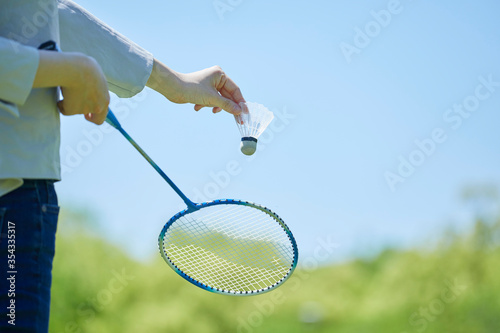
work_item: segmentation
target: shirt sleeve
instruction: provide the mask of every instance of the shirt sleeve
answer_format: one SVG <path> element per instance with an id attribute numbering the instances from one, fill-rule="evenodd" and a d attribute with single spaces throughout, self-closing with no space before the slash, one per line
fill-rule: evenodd
<path id="1" fill-rule="evenodd" d="M 33 84 L 38 67 L 39 61 L 39 53 L 35 48 L 27 46 L 6 38 L 0 37 L 0 110 L 5 110 L 19 117 L 18 105 L 23 105 L 26 101 L 32 89 Z"/>
<path id="2" fill-rule="evenodd" d="M 154 59 L 152 54 L 142 48 L 104 23 L 80 6 L 69 0 L 58 0 L 60 32 L 60 44 L 62 51 L 83 53 L 92 57 L 99 63 L 107 79 L 109 89 L 120 97 L 131 97 L 143 90 L 151 73 Z"/>

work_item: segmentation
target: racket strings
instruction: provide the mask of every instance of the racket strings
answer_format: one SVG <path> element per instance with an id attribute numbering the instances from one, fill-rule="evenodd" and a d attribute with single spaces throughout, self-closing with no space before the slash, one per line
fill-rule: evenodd
<path id="1" fill-rule="evenodd" d="M 219 230 L 225 233 L 229 236 L 238 237 L 241 232 L 238 228 L 239 223 L 246 223 L 243 220 L 242 222 L 243 216 L 238 219 L 236 215 L 239 213 L 235 212 L 232 214 L 228 214 L 224 220 L 213 220 L 209 218 L 205 219 L 208 222 L 212 222 L 215 230 Z M 252 234 L 247 234 L 246 236 L 251 238 L 268 237 L 272 236 L 274 234 L 269 233 L 269 228 L 274 225 L 268 225 L 262 224 L 257 226 L 257 228 L 254 227 L 252 230 Z M 250 221 L 259 215 L 260 211 L 255 209 L 252 213 L 244 217 L 246 220 Z M 228 221 L 231 221 L 231 224 L 224 224 Z M 232 225 L 235 228 L 232 231 Z"/>
<path id="2" fill-rule="evenodd" d="M 280 279 L 272 278 L 274 272 L 270 272 L 265 270 L 249 267 L 245 267 L 226 262 L 219 257 L 212 256 L 207 252 L 203 253 L 203 250 L 197 249 L 194 251 L 198 252 L 197 260 L 200 254 L 206 262 L 197 267 L 186 265 L 184 273 L 192 277 L 197 276 L 196 280 L 210 286 L 215 286 L 220 289 L 243 291 L 247 291 L 263 289 L 276 283 L 287 274 L 288 268 L 282 270 Z M 216 274 L 214 274 L 214 265 L 222 269 Z M 181 250 L 178 254 L 181 255 L 185 253 Z"/>
<path id="3" fill-rule="evenodd" d="M 209 244 L 205 244 L 205 247 L 210 247 L 217 252 L 226 252 L 222 255 L 227 258 L 230 254 L 234 253 L 233 248 L 226 246 L 229 244 L 225 243 L 221 244 L 221 242 L 217 240 L 217 236 L 222 235 L 219 233 L 209 232 L 205 231 L 206 235 L 207 235 L 206 240 Z M 244 242 L 247 246 L 249 253 L 258 251 L 255 246 L 256 242 L 250 242 L 244 238 L 240 238 L 237 240 Z M 193 220 L 188 220 L 190 224 L 196 226 L 200 224 L 195 222 L 198 222 Z M 245 253 L 240 254 L 240 259 L 245 258 Z M 197 228 L 195 229 L 199 230 L 202 228 Z M 220 231 L 220 229 L 216 229 L 216 231 Z"/>
<path id="4" fill-rule="evenodd" d="M 258 209 L 249 206 L 229 204 L 211 206 L 183 216 L 178 219 L 171 225 L 163 236 L 163 251 L 170 261 L 185 274 L 199 282 L 218 289 L 244 292 L 263 289 L 271 286 L 281 281 L 289 272 L 294 260 L 293 246 L 283 227 L 270 215 Z"/>
<path id="5" fill-rule="evenodd" d="M 252 209 L 252 213 L 243 216 L 239 219 L 235 217 L 238 213 L 233 207 L 233 214 L 227 212 L 228 208 L 223 211 L 222 211 L 216 216 L 211 215 L 204 218 L 204 221 L 212 224 L 214 230 L 222 232 L 231 237 L 238 238 L 241 234 L 241 230 L 238 229 L 240 223 L 248 225 L 251 229 L 251 233 L 246 233 L 244 238 L 251 239 L 264 239 L 268 241 L 274 241 L 279 242 L 281 239 L 277 237 L 284 236 L 280 233 L 276 233 L 270 232 L 272 228 L 277 227 L 273 224 L 263 223 L 252 226 L 251 224 L 247 224 L 247 221 L 242 221 L 243 217 L 250 222 L 263 213 L 257 209 Z M 224 220 L 219 220 L 219 217 L 224 215 Z M 224 223 L 229 221 L 231 223 Z"/>
<path id="6" fill-rule="evenodd" d="M 272 245 L 275 247 L 283 244 L 279 243 L 283 240 L 283 233 L 273 233 L 271 229 L 276 229 L 277 223 L 264 223 L 260 224 L 256 223 L 252 224 L 247 222 L 251 221 L 255 222 L 258 216 L 263 216 L 263 212 L 256 209 L 251 209 L 252 214 L 248 214 L 240 219 L 234 217 L 235 214 L 228 214 L 226 218 L 222 221 L 225 222 L 230 221 L 230 224 L 223 225 L 214 221 L 207 220 L 208 222 L 212 222 L 215 227 L 214 229 L 223 233 L 240 241 L 245 242 L 248 247 L 255 252 L 257 250 L 256 246 L 260 243 L 254 240 L 265 241 L 267 245 Z M 241 225 L 248 227 L 244 232 L 226 232 L 227 229 L 234 226 L 236 228 Z M 281 236 L 282 239 L 273 238 L 272 236 Z M 264 217 L 267 216 L 264 212 Z M 279 252 L 282 249 L 278 248 Z"/>
<path id="7" fill-rule="evenodd" d="M 272 233 L 272 228 L 276 228 L 276 225 L 270 223 L 262 224 L 252 228 L 251 233 L 249 231 L 251 230 L 243 230 L 247 233 L 237 232 L 239 233 L 227 229 L 235 227 L 236 229 L 241 223 L 251 228 L 252 224 L 248 224 L 246 220 L 256 221 L 256 215 L 262 215 L 262 212 L 256 209 L 252 209 L 252 214 L 239 218 L 235 218 L 235 214 L 228 213 L 227 210 L 217 215 L 222 216 L 223 214 L 225 218 L 223 222 L 231 221 L 231 224 L 226 223 L 223 225 L 220 220 L 217 221 L 211 218 L 204 219 L 201 223 L 187 216 L 183 217 L 188 225 L 192 226 L 196 229 L 201 232 L 207 232 L 208 235 L 214 235 L 215 233 L 209 233 L 207 225 L 213 226 L 212 231 L 231 237 L 247 244 L 251 250 L 255 251 L 258 249 L 252 248 L 259 244 L 255 240 L 260 235 L 268 237 L 261 237 L 260 239 L 264 240 L 275 247 L 281 244 L 282 239 L 278 239 L 276 236 L 284 237 L 282 233 Z M 214 242 L 211 244 L 217 244 L 213 238 L 207 236 L 207 241 Z M 201 226 L 206 227 L 207 229 L 202 230 Z M 278 252 L 284 248 L 279 248 Z"/>

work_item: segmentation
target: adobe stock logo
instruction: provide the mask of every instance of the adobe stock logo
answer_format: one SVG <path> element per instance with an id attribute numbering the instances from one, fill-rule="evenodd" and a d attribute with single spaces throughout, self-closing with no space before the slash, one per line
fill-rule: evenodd
<path id="1" fill-rule="evenodd" d="M 392 192 L 396 192 L 396 187 L 399 183 L 403 183 L 416 172 L 416 170 L 424 164 L 438 149 L 438 147 L 448 139 L 447 131 L 441 127 L 436 127 L 430 132 L 430 136 L 426 138 L 414 140 L 415 149 L 405 155 L 399 155 L 396 171 L 386 171 L 384 174 L 385 181 Z M 500 85 L 500 81 L 494 81 L 492 73 L 487 76 L 478 76 L 479 84 L 476 85 L 473 93 L 465 97 L 461 103 L 456 103 L 444 112 L 442 117 L 445 123 L 450 126 L 451 130 L 456 131 L 461 127 L 465 119 L 470 118 L 479 108 L 483 102 L 490 98 Z"/>
<path id="2" fill-rule="evenodd" d="M 111 272 L 113 276 L 108 282 L 106 286 L 98 291 L 93 297 L 89 297 L 86 301 L 79 304 L 76 309 L 76 312 L 82 322 L 88 323 L 95 319 L 102 310 L 112 303 L 116 296 L 122 292 L 129 284 L 129 282 L 135 279 L 135 275 L 129 275 L 123 267 L 120 272 L 113 270 Z M 63 333 L 83 333 L 84 331 L 75 320 L 66 323 Z"/>
<path id="3" fill-rule="evenodd" d="M 50 20 L 50 17 L 56 16 L 57 8 L 57 2 L 48 0 L 38 0 L 36 3 L 39 9 L 34 13 L 32 17 L 23 16 L 20 20 L 22 24 L 20 31 L 21 35 L 11 32 L 8 33 L 7 37 L 23 44 L 27 44 L 29 40 L 37 36 L 41 29 L 47 26 Z M 33 7 L 36 4 L 32 4 Z"/>
<path id="4" fill-rule="evenodd" d="M 342 42 L 339 45 L 341 51 L 348 64 L 352 62 L 352 58 L 355 54 L 358 55 L 362 52 L 362 50 L 369 46 L 373 40 L 379 36 L 382 31 L 390 25 L 394 17 L 402 12 L 404 8 L 399 0 L 391 0 L 386 4 L 386 9 L 377 10 L 371 10 L 370 15 L 373 19 L 369 21 L 361 28 L 357 26 L 354 27 L 354 35 L 352 43 Z"/>
<path id="5" fill-rule="evenodd" d="M 413 312 L 410 316 L 408 322 L 413 327 L 416 332 L 421 333 L 427 329 L 430 323 L 436 321 L 439 316 L 445 312 L 447 306 L 451 305 L 453 303 L 466 291 L 467 287 L 466 285 L 458 283 L 456 277 L 453 282 L 448 280 L 444 281 L 446 287 L 441 290 L 440 296 L 433 299 L 425 306 L 419 307 L 418 311 Z M 403 333 L 411 333 L 407 331 L 402 332 Z"/>
<path id="6" fill-rule="evenodd" d="M 335 242 L 332 236 L 329 235 L 325 237 L 319 237 L 316 239 L 317 243 L 312 255 L 303 259 L 299 259 L 301 268 L 296 270 L 286 283 L 288 286 L 288 292 L 284 294 L 283 289 L 278 289 L 271 291 L 268 297 L 260 297 L 263 295 L 256 295 L 253 303 L 255 309 L 238 318 L 238 324 L 236 328 L 236 333 L 252 333 L 264 323 L 265 319 L 270 317 L 279 309 L 280 305 L 285 303 L 290 296 L 297 292 L 303 287 L 305 282 L 310 279 L 311 275 L 310 273 L 318 268 L 321 263 L 326 261 L 331 258 L 336 249 L 340 247 L 340 244 Z"/>
<path id="7" fill-rule="evenodd" d="M 105 136 L 116 131 L 111 125 L 105 123 L 99 126 L 91 126 L 88 130 L 83 129 L 81 133 L 84 138 L 80 139 L 75 145 L 66 145 L 61 147 L 61 173 L 63 176 L 68 173 L 69 174 L 75 171 L 93 151 L 105 141 Z M 140 102 L 144 101 L 149 93 L 147 89 L 145 89 L 138 94 L 130 98 L 112 99 L 109 107 L 113 110 L 114 114 L 122 120 L 127 118 L 132 110 L 138 108 Z"/>
<path id="8" fill-rule="evenodd" d="M 259 154 L 255 154 L 245 159 L 247 163 L 243 164 L 235 160 L 231 160 L 226 163 L 225 166 L 218 170 L 209 172 L 209 176 L 211 180 L 206 183 L 202 188 L 193 188 L 194 195 L 193 198 L 196 202 L 205 202 L 217 199 L 221 191 L 229 186 L 232 180 L 243 172 L 245 165 L 252 162 Z M 259 138 L 259 151 L 263 151 L 276 139 L 274 138 L 281 133 L 291 124 L 292 120 L 296 118 L 295 114 L 289 112 L 286 106 L 279 110 L 272 109 L 275 115 L 275 118 Z"/>
<path id="9" fill-rule="evenodd" d="M 215 10 L 218 16 L 220 21 L 224 21 L 224 16 L 226 12 L 231 12 L 236 8 L 242 4 L 243 0 L 217 0 L 212 3 Z"/>

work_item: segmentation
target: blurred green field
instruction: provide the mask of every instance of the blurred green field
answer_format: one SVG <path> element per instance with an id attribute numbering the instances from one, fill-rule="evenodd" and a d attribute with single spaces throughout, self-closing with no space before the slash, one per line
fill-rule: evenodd
<path id="1" fill-rule="evenodd" d="M 426 333 L 461 332 L 500 332 L 500 220 L 485 222 L 477 221 L 469 231 L 463 234 L 445 233 L 435 246 L 409 250 L 385 250 L 373 259 L 366 259 L 310 270 L 297 270 L 292 278 L 281 287 L 271 293 L 250 297 L 232 297 L 213 294 L 195 287 L 178 276 L 158 256 L 150 262 L 133 261 L 119 249 L 82 229 L 66 228 L 76 220 L 85 218 L 63 213 L 60 220 L 61 229 L 58 235 L 53 282 L 50 332 L 103 332 L 138 333 L 174 332 L 191 333 L 250 332 L 321 332 L 354 333 L 367 332 Z"/>

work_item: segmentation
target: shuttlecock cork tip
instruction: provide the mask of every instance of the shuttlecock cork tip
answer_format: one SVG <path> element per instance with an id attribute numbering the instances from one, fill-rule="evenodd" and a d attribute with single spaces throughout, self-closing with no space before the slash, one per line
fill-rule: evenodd
<path id="1" fill-rule="evenodd" d="M 242 153 L 249 156 L 254 154 L 256 150 L 257 144 L 257 139 L 253 137 L 243 137 L 241 140 L 241 144 L 240 149 Z"/>

